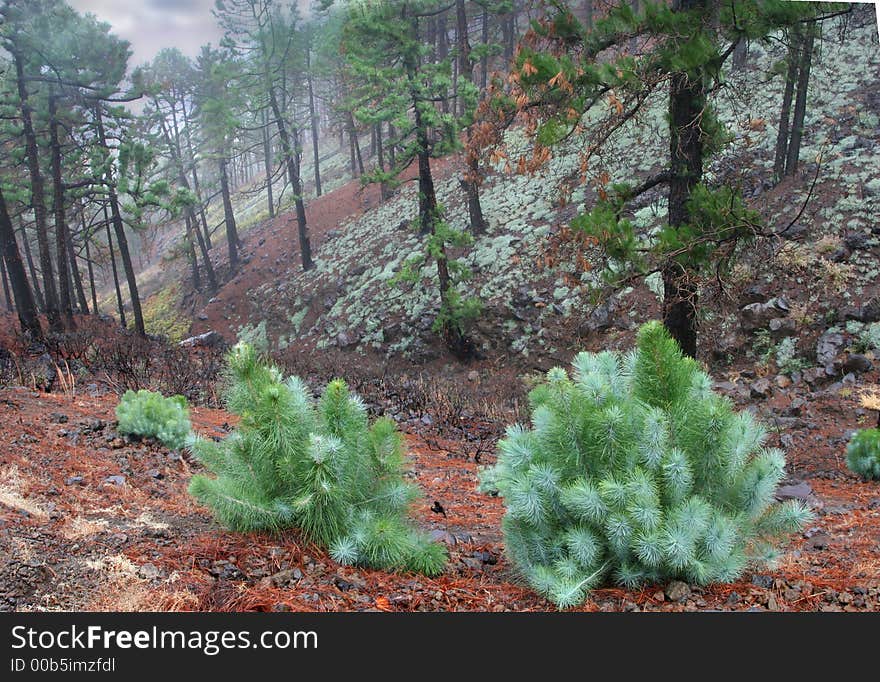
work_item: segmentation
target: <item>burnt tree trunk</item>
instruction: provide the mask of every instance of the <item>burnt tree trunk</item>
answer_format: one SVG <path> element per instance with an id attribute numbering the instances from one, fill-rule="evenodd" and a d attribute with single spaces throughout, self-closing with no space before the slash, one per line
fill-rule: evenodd
<path id="1" fill-rule="evenodd" d="M 8 273 L 18 317 L 22 332 L 34 340 L 39 340 L 43 338 L 43 333 L 39 320 L 36 307 L 21 258 L 15 237 L 15 233 L 1 189 L 0 190 L 0 259 L 5 264 L 4 283 L 6 283 L 5 276 Z M 8 301 L 9 295 L 8 289 L 6 293 Z"/>
<path id="2" fill-rule="evenodd" d="M 774 171 L 774 180 L 777 182 L 785 176 L 785 170 L 788 151 L 792 102 L 797 78 L 799 47 L 799 35 L 793 32 L 787 58 L 788 65 L 781 109 L 775 150 Z"/>
<path id="3" fill-rule="evenodd" d="M 701 118 L 706 105 L 705 87 L 700 76 L 691 77 L 685 72 L 672 73 L 669 102 L 670 148 L 670 170 L 668 224 L 674 228 L 686 225 L 690 219 L 689 203 L 693 190 L 703 177 L 703 142 L 701 128 Z M 696 357 L 697 343 L 696 309 L 698 292 L 696 283 L 686 266 L 671 258 L 663 267 L 662 276 L 664 285 L 663 324 L 687 356 Z M 682 11 L 705 9 L 707 0 L 674 0 L 673 10 Z"/>
<path id="4" fill-rule="evenodd" d="M 222 198 L 224 209 L 224 219 L 226 230 L 230 268 L 233 271 L 237 269 L 239 261 L 238 252 L 238 237 L 235 218 L 230 194 L 227 170 L 227 161 L 225 156 L 220 158 L 219 167 L 220 173 Z"/>
<path id="5" fill-rule="evenodd" d="M 144 321 L 135 273 L 132 262 L 119 205 L 118 198 L 112 177 L 107 177 L 107 190 L 112 222 L 121 259 L 129 290 L 136 334 L 146 337 Z M 108 148 L 100 109 L 100 105 L 95 107 L 95 112 L 99 143 L 109 156 L 112 151 Z"/>
<path id="6" fill-rule="evenodd" d="M 814 48 L 815 30 L 813 25 L 807 27 L 801 49 L 797 87 L 790 139 L 787 152 L 785 174 L 790 177 L 796 173 L 799 163 L 799 157 L 805 119 L 813 49 Z"/>
<path id="7" fill-rule="evenodd" d="M 320 170 L 318 138 L 319 140 L 319 123 L 316 111 L 312 76 L 310 70 L 310 47 L 306 49 L 306 65 L 310 124 L 313 150 L 314 178 L 316 197 L 322 196 L 322 188 Z"/>
<path id="8" fill-rule="evenodd" d="M 72 295 L 70 287 L 68 245 L 69 237 L 65 211 L 65 196 L 62 172 L 61 146 L 58 132 L 57 109 L 57 100 L 55 95 L 50 93 L 48 100 L 49 126 L 54 220 L 55 228 L 55 261 L 57 269 L 59 286 L 58 301 L 64 329 L 69 330 L 76 328 L 73 314 Z"/>
<path id="9" fill-rule="evenodd" d="M 291 143 L 291 138 L 283 118 L 274 86 L 269 85 L 269 100 L 281 142 L 289 179 L 294 194 L 298 228 L 298 234 L 303 271 L 311 269 L 314 264 L 312 258 L 304 203 L 302 195 L 302 184 L 299 171 L 298 152 Z"/>
<path id="10" fill-rule="evenodd" d="M 24 74 L 23 57 L 15 50 L 12 55 L 16 72 L 17 88 L 19 97 L 22 128 L 31 187 L 31 203 L 34 213 L 41 273 L 43 279 L 44 307 L 51 331 L 64 331 L 59 308 L 58 294 L 55 282 L 48 233 L 44 181 L 40 168 L 38 146 L 32 120 L 32 112 Z"/>

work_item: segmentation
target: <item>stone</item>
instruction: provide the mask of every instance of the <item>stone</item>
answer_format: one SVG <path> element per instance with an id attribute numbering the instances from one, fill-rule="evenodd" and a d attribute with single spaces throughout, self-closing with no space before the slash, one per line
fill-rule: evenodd
<path id="1" fill-rule="evenodd" d="M 222 335 L 215 331 L 211 330 L 202 334 L 187 338 L 178 343 L 180 347 L 196 347 L 219 348 L 225 348 L 227 345 Z"/>
<path id="2" fill-rule="evenodd" d="M 793 335 L 797 332 L 797 325 L 794 319 L 788 318 L 774 318 L 769 321 L 768 326 L 774 339 Z"/>
<path id="3" fill-rule="evenodd" d="M 858 373 L 870 371 L 873 369 L 873 364 L 865 355 L 851 352 L 842 366 L 844 371 L 849 372 Z"/>
<path id="4" fill-rule="evenodd" d="M 85 485 L 83 476 L 70 476 L 65 479 L 65 485 Z"/>
<path id="5" fill-rule="evenodd" d="M 147 563 L 140 566 L 137 571 L 139 577 L 149 580 L 153 580 L 162 577 L 162 571 L 153 564 L 151 563 Z"/>
<path id="6" fill-rule="evenodd" d="M 124 476 L 120 475 L 112 475 L 104 479 L 104 482 L 110 484 L 119 486 L 124 485 L 126 480 Z"/>
<path id="7" fill-rule="evenodd" d="M 672 581 L 667 586 L 665 590 L 666 597 L 671 601 L 680 602 L 686 600 L 691 594 L 691 590 L 688 584 L 681 581 Z"/>
<path id="8" fill-rule="evenodd" d="M 296 567 L 280 571 L 269 577 L 267 580 L 272 586 L 278 587 L 282 587 L 298 581 L 303 578 L 303 574 L 300 568 Z"/>
<path id="9" fill-rule="evenodd" d="M 50 419 L 52 423 L 63 424 L 68 422 L 68 416 L 62 413 L 54 412 L 50 414 Z"/>
<path id="10" fill-rule="evenodd" d="M 840 350 L 845 345 L 844 337 L 840 333 L 832 331 L 826 331 L 818 338 L 816 349 L 816 355 L 817 363 L 822 366 L 827 368 L 828 366 L 833 364 Z"/>
<path id="11" fill-rule="evenodd" d="M 779 389 L 784 389 L 788 388 L 792 384 L 792 380 L 786 375 L 781 374 L 776 376 L 775 383 Z"/>
<path id="12" fill-rule="evenodd" d="M 765 378 L 761 378 L 752 383 L 750 387 L 750 394 L 752 398 L 765 399 L 769 397 L 772 393 L 769 379 Z"/>
<path id="13" fill-rule="evenodd" d="M 845 236 L 844 241 L 845 245 L 850 249 L 855 250 L 867 250 L 871 248 L 871 237 L 863 232 L 855 232 L 857 233 L 852 233 Z"/>
<path id="14" fill-rule="evenodd" d="M 813 491 L 810 485 L 807 482 L 803 481 L 796 484 L 779 486 L 776 491 L 775 496 L 778 501 L 782 501 L 794 499 L 796 500 L 805 501 L 812 495 Z"/>
<path id="15" fill-rule="evenodd" d="M 786 317 L 790 309 L 788 302 L 782 297 L 778 297 L 769 300 L 764 303 L 757 302 L 745 306 L 741 308 L 741 319 L 743 329 L 748 332 L 768 327 L 771 320 Z"/>
<path id="16" fill-rule="evenodd" d="M 467 377 L 468 381 L 474 382 L 478 381 L 480 377 L 479 372 L 475 371 L 477 370 L 473 370 L 468 373 Z"/>

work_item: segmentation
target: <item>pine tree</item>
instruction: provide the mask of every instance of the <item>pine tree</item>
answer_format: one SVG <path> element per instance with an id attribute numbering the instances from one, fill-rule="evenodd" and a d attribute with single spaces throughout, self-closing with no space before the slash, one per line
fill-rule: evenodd
<path id="1" fill-rule="evenodd" d="M 546 382 L 531 391 L 532 427 L 512 426 L 499 444 L 498 463 L 482 473 L 482 487 L 502 494 L 507 510 L 502 523 L 507 554 L 533 587 L 561 607 L 575 606 L 585 600 L 590 589 L 610 581 L 627 587 L 676 577 L 701 584 L 733 580 L 751 565 L 773 559 L 775 538 L 800 528 L 811 514 L 800 502 L 774 503 L 774 492 L 786 466 L 782 451 L 763 446 L 767 431 L 748 412 L 735 413 L 729 400 L 711 392 L 711 380 L 693 359 L 686 358 L 660 322 L 650 322 L 640 329 L 636 351 L 623 355 L 611 352 L 581 353 L 574 359 L 572 378 L 560 367 L 548 372 Z"/>
<path id="2" fill-rule="evenodd" d="M 405 514 L 419 490 L 403 478 L 403 440 L 392 420 L 383 417 L 370 425 L 363 403 L 350 393 L 342 379 L 328 383 L 320 400 L 315 403 L 306 385 L 297 377 L 284 378 L 278 368 L 261 363 L 253 347 L 240 343 L 230 351 L 226 395 L 228 410 L 241 416 L 240 428 L 221 443 L 198 438 L 192 447 L 195 454 L 216 477 L 195 476 L 189 489 L 193 495 L 212 508 L 220 521 L 235 531 L 244 532 L 298 527 L 309 539 L 330 548 L 331 556 L 340 563 L 416 571 L 432 575 L 441 572 L 446 558 L 445 549 L 415 527 Z"/>

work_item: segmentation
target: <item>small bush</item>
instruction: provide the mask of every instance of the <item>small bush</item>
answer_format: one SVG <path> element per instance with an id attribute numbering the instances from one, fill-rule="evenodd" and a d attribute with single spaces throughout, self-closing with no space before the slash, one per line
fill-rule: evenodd
<path id="1" fill-rule="evenodd" d="M 171 449 L 180 449 L 186 444 L 191 432 L 188 407 L 185 397 L 178 395 L 166 398 L 160 394 L 145 390 L 134 391 L 128 390 L 122 397 L 116 409 L 119 433 L 132 434 L 147 437 L 154 437 Z"/>
<path id="2" fill-rule="evenodd" d="M 765 431 L 749 413 L 734 413 L 731 402 L 711 391 L 711 380 L 692 359 L 685 358 L 660 323 L 653 322 L 640 329 L 637 350 L 624 356 L 610 352 L 577 355 L 572 379 L 561 367 L 550 370 L 546 382 L 531 391 L 532 429 L 513 425 L 499 444 L 498 464 L 482 473 L 482 489 L 500 492 L 508 509 L 502 523 L 507 554 L 533 587 L 563 608 L 584 602 L 590 589 L 610 581 L 630 587 L 646 582 L 678 578 L 701 584 L 735 579 L 750 565 L 773 559 L 775 538 L 800 528 L 811 514 L 800 502 L 774 503 L 774 493 L 786 465 L 782 451 L 764 448 Z"/>
<path id="3" fill-rule="evenodd" d="M 283 378 L 278 368 L 260 363 L 254 347 L 238 343 L 229 354 L 226 401 L 229 410 L 242 416 L 239 428 L 221 443 L 196 438 L 192 451 L 217 477 L 195 476 L 189 492 L 213 509 L 219 520 L 235 531 L 277 530 L 297 526 L 312 540 L 330 548 L 331 556 L 340 563 L 416 571 L 431 575 L 441 572 L 446 559 L 445 549 L 414 526 L 405 513 L 418 494 L 417 487 L 403 479 L 403 441 L 393 421 L 383 418 L 370 425 L 362 400 L 350 394 L 343 380 L 330 381 L 317 403 L 298 377 Z"/>
<path id="4" fill-rule="evenodd" d="M 867 480 L 874 479 L 880 479 L 880 428 L 859 430 L 849 442 L 847 449 L 847 463 L 850 470 Z"/>

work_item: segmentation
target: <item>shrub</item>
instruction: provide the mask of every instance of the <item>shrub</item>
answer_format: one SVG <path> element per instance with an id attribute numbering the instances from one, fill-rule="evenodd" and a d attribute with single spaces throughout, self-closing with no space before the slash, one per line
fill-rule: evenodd
<path id="1" fill-rule="evenodd" d="M 482 488 L 502 494 L 507 510 L 502 523 L 507 554 L 532 586 L 562 608 L 582 603 L 590 589 L 611 580 L 630 588 L 644 582 L 678 578 L 701 584 L 736 579 L 750 564 L 768 561 L 774 556 L 773 541 L 784 533 L 797 530 L 811 515 L 799 502 L 774 503 L 774 493 L 786 465 L 781 451 L 762 447 L 766 431 L 747 413 L 735 413 L 729 400 L 711 392 L 711 380 L 692 359 L 685 358 L 660 323 L 651 322 L 640 329 L 637 350 L 622 356 L 613 352 L 581 353 L 575 358 L 573 379 L 560 367 L 547 372 L 547 381 L 531 391 L 532 427 L 512 426 L 499 444 L 498 462 L 482 474 Z"/>
<path id="2" fill-rule="evenodd" d="M 880 479 L 880 428 L 859 430 L 849 442 L 847 449 L 847 463 L 850 470 L 866 479 Z"/>
<path id="3" fill-rule="evenodd" d="M 212 509 L 220 521 L 235 531 L 279 530 L 291 526 L 299 527 L 309 539 L 328 547 L 333 558 L 340 563 L 417 571 L 431 575 L 441 572 L 446 559 L 445 549 L 416 528 L 405 514 L 417 495 L 417 487 L 403 479 L 403 441 L 393 421 L 383 418 L 369 425 L 364 403 L 350 394 L 343 380 L 331 380 L 316 403 L 299 377 L 284 379 L 277 367 L 260 364 L 256 350 L 248 344 L 237 344 L 230 353 L 225 399 L 229 410 L 241 416 L 240 427 L 221 443 L 196 438 L 192 451 L 217 477 L 195 476 L 189 492 Z"/>
<path id="4" fill-rule="evenodd" d="M 128 390 L 122 397 L 116 409 L 119 433 L 148 437 L 154 437 L 171 449 L 180 449 L 186 444 L 191 432 L 187 401 L 183 396 L 177 395 L 167 398 L 158 393 L 145 390 L 134 391 Z"/>

